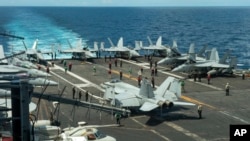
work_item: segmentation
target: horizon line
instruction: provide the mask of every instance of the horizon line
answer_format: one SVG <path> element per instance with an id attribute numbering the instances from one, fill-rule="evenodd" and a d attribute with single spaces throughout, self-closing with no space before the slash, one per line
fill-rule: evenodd
<path id="1" fill-rule="evenodd" d="M 113 8 L 118 7 L 250 7 L 250 5 L 248 6 L 244 5 L 240 6 L 242 5 L 237 6 L 223 5 L 199 5 L 193 6 L 189 5 L 173 6 L 175 5 L 171 6 L 78 6 L 80 5 L 74 6 L 54 5 L 46 5 L 48 6 L 44 5 L 5 5 L 1 6 L 0 4 L 0 7 L 101 7 L 103 8 L 108 7 L 106 8 L 111 7 L 111 8 L 115 7 Z"/>

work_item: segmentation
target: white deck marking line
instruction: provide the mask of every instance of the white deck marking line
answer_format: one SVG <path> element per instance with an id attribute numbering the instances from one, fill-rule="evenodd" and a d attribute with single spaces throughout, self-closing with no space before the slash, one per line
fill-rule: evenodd
<path id="1" fill-rule="evenodd" d="M 88 83 L 89 84 L 84 84 L 86 83 L 82 84 L 75 84 L 75 86 L 80 87 L 87 87 L 92 85 Z"/>
<path id="2" fill-rule="evenodd" d="M 73 122 L 72 118 L 71 118 L 68 116 L 66 116 L 65 112 L 61 112 L 61 114 L 65 116 L 67 118 L 72 122 Z"/>
<path id="3" fill-rule="evenodd" d="M 167 141 L 172 141 L 170 139 L 162 135 L 158 132 L 152 129 L 153 130 L 149 130 L 152 132 L 161 137 Z"/>
<path id="4" fill-rule="evenodd" d="M 140 122 L 134 118 L 131 118 L 132 120 L 145 128 L 146 128 L 148 127 L 144 124 Z"/>
<path id="5" fill-rule="evenodd" d="M 182 127 L 175 124 L 171 122 L 164 122 L 165 125 L 169 126 L 182 133 L 185 134 L 185 135 L 190 137 L 196 140 L 197 141 L 206 141 L 206 139 L 202 138 L 196 134 L 192 133 L 189 131 L 183 128 Z"/>
<path id="6" fill-rule="evenodd" d="M 150 129 L 150 131 L 154 133 L 160 137 L 167 141 L 171 141 L 171 140 L 163 135 L 162 135 L 158 132 L 153 129 Z M 149 127 L 147 126 L 134 118 L 131 118 L 132 120 L 145 128 Z"/>
<path id="7" fill-rule="evenodd" d="M 244 123 L 249 124 L 249 122 L 236 116 L 232 115 L 225 111 L 218 111 L 221 113 L 233 118 L 237 120 L 239 120 Z"/>
<path id="8" fill-rule="evenodd" d="M 50 73 L 51 73 L 55 76 L 70 84 L 70 85 L 77 86 L 75 84 L 67 80 L 61 76 L 51 71 Z M 99 100 L 101 99 L 103 99 L 90 93 L 89 94 L 90 96 Z M 85 90 L 80 88 L 79 86 L 78 89 L 80 89 L 80 90 L 85 92 Z"/>
<path id="9" fill-rule="evenodd" d="M 99 85 L 97 85 L 88 80 L 81 77 L 80 76 L 73 73 L 69 71 L 66 73 L 86 83 L 88 83 L 92 85 L 94 87 L 103 92 L 104 92 L 104 88 L 103 90 Z M 63 71 L 64 71 L 64 69 L 56 65 L 53 67 L 55 67 Z"/>

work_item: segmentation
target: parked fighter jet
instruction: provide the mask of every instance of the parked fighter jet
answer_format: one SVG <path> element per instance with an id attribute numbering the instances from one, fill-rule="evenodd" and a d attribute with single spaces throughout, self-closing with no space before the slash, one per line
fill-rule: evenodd
<path id="1" fill-rule="evenodd" d="M 143 45 L 142 41 L 136 41 L 136 48 L 137 46 L 143 50 L 144 50 L 148 52 L 144 54 L 150 55 L 149 54 L 150 50 L 152 52 L 153 50 L 153 54 L 154 54 L 158 53 L 159 55 L 164 57 L 169 56 L 171 56 L 175 54 L 175 53 L 179 54 L 178 50 L 177 49 L 177 45 L 175 41 L 173 41 L 173 46 L 172 48 L 168 46 L 163 46 L 162 43 L 162 36 L 159 36 L 159 37 L 156 42 L 156 44 L 153 44 L 152 41 L 148 35 L 149 46 L 143 46 Z"/>
<path id="2" fill-rule="evenodd" d="M 72 53 L 72 58 L 82 59 L 95 58 L 97 57 L 96 52 L 98 51 L 98 47 L 97 42 L 94 42 L 94 49 L 92 49 L 92 50 L 87 47 L 84 47 L 83 49 L 82 43 L 82 39 L 80 38 L 77 43 L 75 47 L 73 47 L 71 43 L 70 44 L 69 40 L 67 40 L 70 47 L 70 49 L 66 49 L 66 50 L 59 49 L 59 52 L 62 53 Z"/>
<path id="3" fill-rule="evenodd" d="M 100 44 L 101 48 L 100 46 L 101 51 L 110 52 L 111 54 L 111 52 L 115 53 L 115 56 L 124 58 L 128 58 L 131 59 L 133 57 L 139 57 L 140 55 L 136 50 L 138 49 L 130 49 L 127 47 L 123 46 L 123 37 L 121 37 L 118 42 L 116 47 L 115 45 L 114 45 L 110 38 L 108 38 L 109 42 L 110 42 L 111 46 L 110 48 L 104 48 L 104 42 L 101 42 L 101 46 Z"/>
<path id="4" fill-rule="evenodd" d="M 203 55 L 205 52 L 207 46 L 205 46 L 199 51 L 200 52 L 196 54 L 194 50 L 194 45 L 193 43 L 190 45 L 189 52 L 188 54 L 181 54 L 180 56 L 168 57 L 164 58 L 159 61 L 158 62 L 159 65 L 175 65 L 175 67 L 181 64 L 182 64 L 188 60 L 191 59 L 194 61 L 205 61 L 206 60 L 204 56 Z M 195 60 L 194 59 L 194 58 L 190 56 L 195 55 Z"/>
<path id="5" fill-rule="evenodd" d="M 4 52 L 3 46 L 0 45 L 0 59 L 2 59 L 2 61 L 0 61 L 0 64 L 5 64 L 3 65 L 11 64 L 15 66 L 17 66 L 27 68 L 37 68 L 37 66 L 30 62 L 25 60 L 21 60 L 14 55 L 10 57 L 11 56 L 5 57 Z M 8 58 L 8 60 L 6 59 L 4 58 Z"/>
<path id="6" fill-rule="evenodd" d="M 45 60 L 42 54 L 44 54 L 39 50 L 37 49 L 38 39 L 36 39 L 33 44 L 32 48 L 27 48 L 27 47 L 24 41 L 23 40 L 23 44 L 26 50 L 26 52 L 25 52 L 28 58 L 28 60 L 36 60 L 34 61 L 39 62 Z"/>
<path id="7" fill-rule="evenodd" d="M 181 96 L 181 91 L 180 80 L 177 79 L 173 77 L 168 77 L 154 92 L 152 88 L 151 84 L 147 79 L 143 79 L 141 84 L 141 88 L 133 88 L 132 86 L 124 85 L 124 82 L 115 82 L 113 83 L 113 87 L 108 87 L 112 84 L 110 83 L 104 83 L 104 87 L 106 84 L 106 90 L 104 96 L 107 100 L 111 100 L 111 104 L 118 107 L 137 108 L 138 108 L 138 106 L 141 111 L 150 111 L 155 109 L 158 107 L 166 108 L 170 108 L 175 105 L 183 105 L 192 106 L 196 104 L 185 102 L 181 102 L 176 100 Z"/>
<path id="8" fill-rule="evenodd" d="M 7 59 L 9 60 L 9 64 L 11 64 L 15 66 L 26 68 L 31 69 L 37 69 L 37 66 L 31 62 L 30 61 L 22 60 L 16 57 L 12 57 L 14 58 Z"/>
<path id="9" fill-rule="evenodd" d="M 231 57 L 231 59 L 230 64 L 225 64 L 228 53 L 226 51 L 226 53 L 223 58 L 220 61 L 218 53 L 216 49 L 217 48 L 213 48 L 210 55 L 209 60 L 202 61 L 198 61 L 195 63 L 186 63 L 179 66 L 173 69 L 172 72 L 188 72 L 188 73 L 196 71 L 201 71 L 201 73 L 209 73 L 210 75 L 217 74 L 232 74 L 233 72 L 232 70 L 236 67 L 237 63 L 237 59 L 235 57 Z"/>
<path id="10" fill-rule="evenodd" d="M 21 72 L 27 72 L 28 75 L 32 77 L 44 77 L 51 76 L 51 75 L 47 73 L 40 70 L 34 69 L 30 69 L 16 66 L 12 65 L 0 65 L 0 74 L 7 74 Z"/>

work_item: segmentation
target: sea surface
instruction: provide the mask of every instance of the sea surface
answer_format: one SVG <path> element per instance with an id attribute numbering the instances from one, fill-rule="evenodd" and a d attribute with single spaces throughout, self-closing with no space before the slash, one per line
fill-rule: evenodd
<path id="1" fill-rule="evenodd" d="M 120 37 L 124 37 L 124 44 L 133 48 L 135 40 L 142 40 L 144 46 L 148 45 L 147 36 L 150 36 L 154 44 L 159 36 L 163 36 L 163 43 L 172 46 L 173 39 L 177 41 L 178 47 L 181 52 L 186 53 L 191 43 L 195 43 L 195 49 L 198 51 L 202 46 L 207 45 L 210 49 L 216 47 L 221 57 L 227 49 L 232 50 L 231 55 L 238 57 L 238 63 L 243 64 L 245 68 L 249 68 L 250 64 L 250 7 L 0 7 L 0 33 L 8 33 L 24 37 L 26 46 L 30 49 L 35 39 L 39 39 L 38 48 L 43 51 L 47 50 L 50 51 L 52 46 L 56 47 L 61 46 L 62 49 L 69 49 L 68 40 L 75 46 L 77 39 L 82 38 L 84 46 L 93 47 L 93 41 L 105 42 L 105 47 L 111 47 L 107 38 L 109 37 L 115 45 Z M 25 50 L 22 40 L 10 38 L 0 36 L 0 44 L 4 45 L 5 54 L 10 54 L 21 50 Z M 61 55 L 58 57 L 70 57 L 70 55 Z"/>

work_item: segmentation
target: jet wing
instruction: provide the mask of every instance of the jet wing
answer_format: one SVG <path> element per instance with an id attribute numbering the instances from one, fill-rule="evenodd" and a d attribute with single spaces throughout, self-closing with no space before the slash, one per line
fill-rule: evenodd
<path id="1" fill-rule="evenodd" d="M 229 68 L 229 65 L 225 64 L 222 64 L 216 63 L 214 64 L 210 67 L 217 68 Z"/>
<path id="2" fill-rule="evenodd" d="M 64 53 L 81 53 L 86 52 L 82 49 L 68 49 L 66 50 L 62 50 L 59 52 Z"/>
<path id="3" fill-rule="evenodd" d="M 158 46 L 148 46 L 148 47 L 141 47 L 142 49 L 145 49 L 145 50 L 165 50 L 165 48 L 159 47 Z M 167 49 L 167 48 L 166 49 Z"/>
<path id="4" fill-rule="evenodd" d="M 173 102 L 175 106 L 195 106 L 195 104 L 187 102 L 173 101 L 175 102 Z"/>
<path id="5" fill-rule="evenodd" d="M 180 56 L 175 59 L 179 60 L 183 60 L 183 61 L 188 59 L 188 56 L 186 55 L 182 55 L 184 56 Z"/>
<path id="6" fill-rule="evenodd" d="M 157 108 L 158 107 L 160 106 L 158 105 L 153 103 L 147 102 L 145 102 L 140 108 L 141 111 L 145 111 L 145 112 L 153 110 Z"/>
<path id="7" fill-rule="evenodd" d="M 115 99 L 119 101 L 121 103 L 122 107 L 135 107 L 140 106 L 140 104 L 139 100 L 135 95 L 128 93 L 121 93 L 117 95 L 115 95 Z"/>
<path id="8" fill-rule="evenodd" d="M 128 50 L 129 49 L 115 47 L 110 47 L 112 48 L 105 48 L 104 51 L 113 52 L 127 52 Z"/>
<path id="9" fill-rule="evenodd" d="M 229 65 L 216 63 L 217 62 L 206 62 L 208 63 L 197 64 L 194 66 L 199 67 L 207 67 L 220 68 L 229 68 Z"/>

